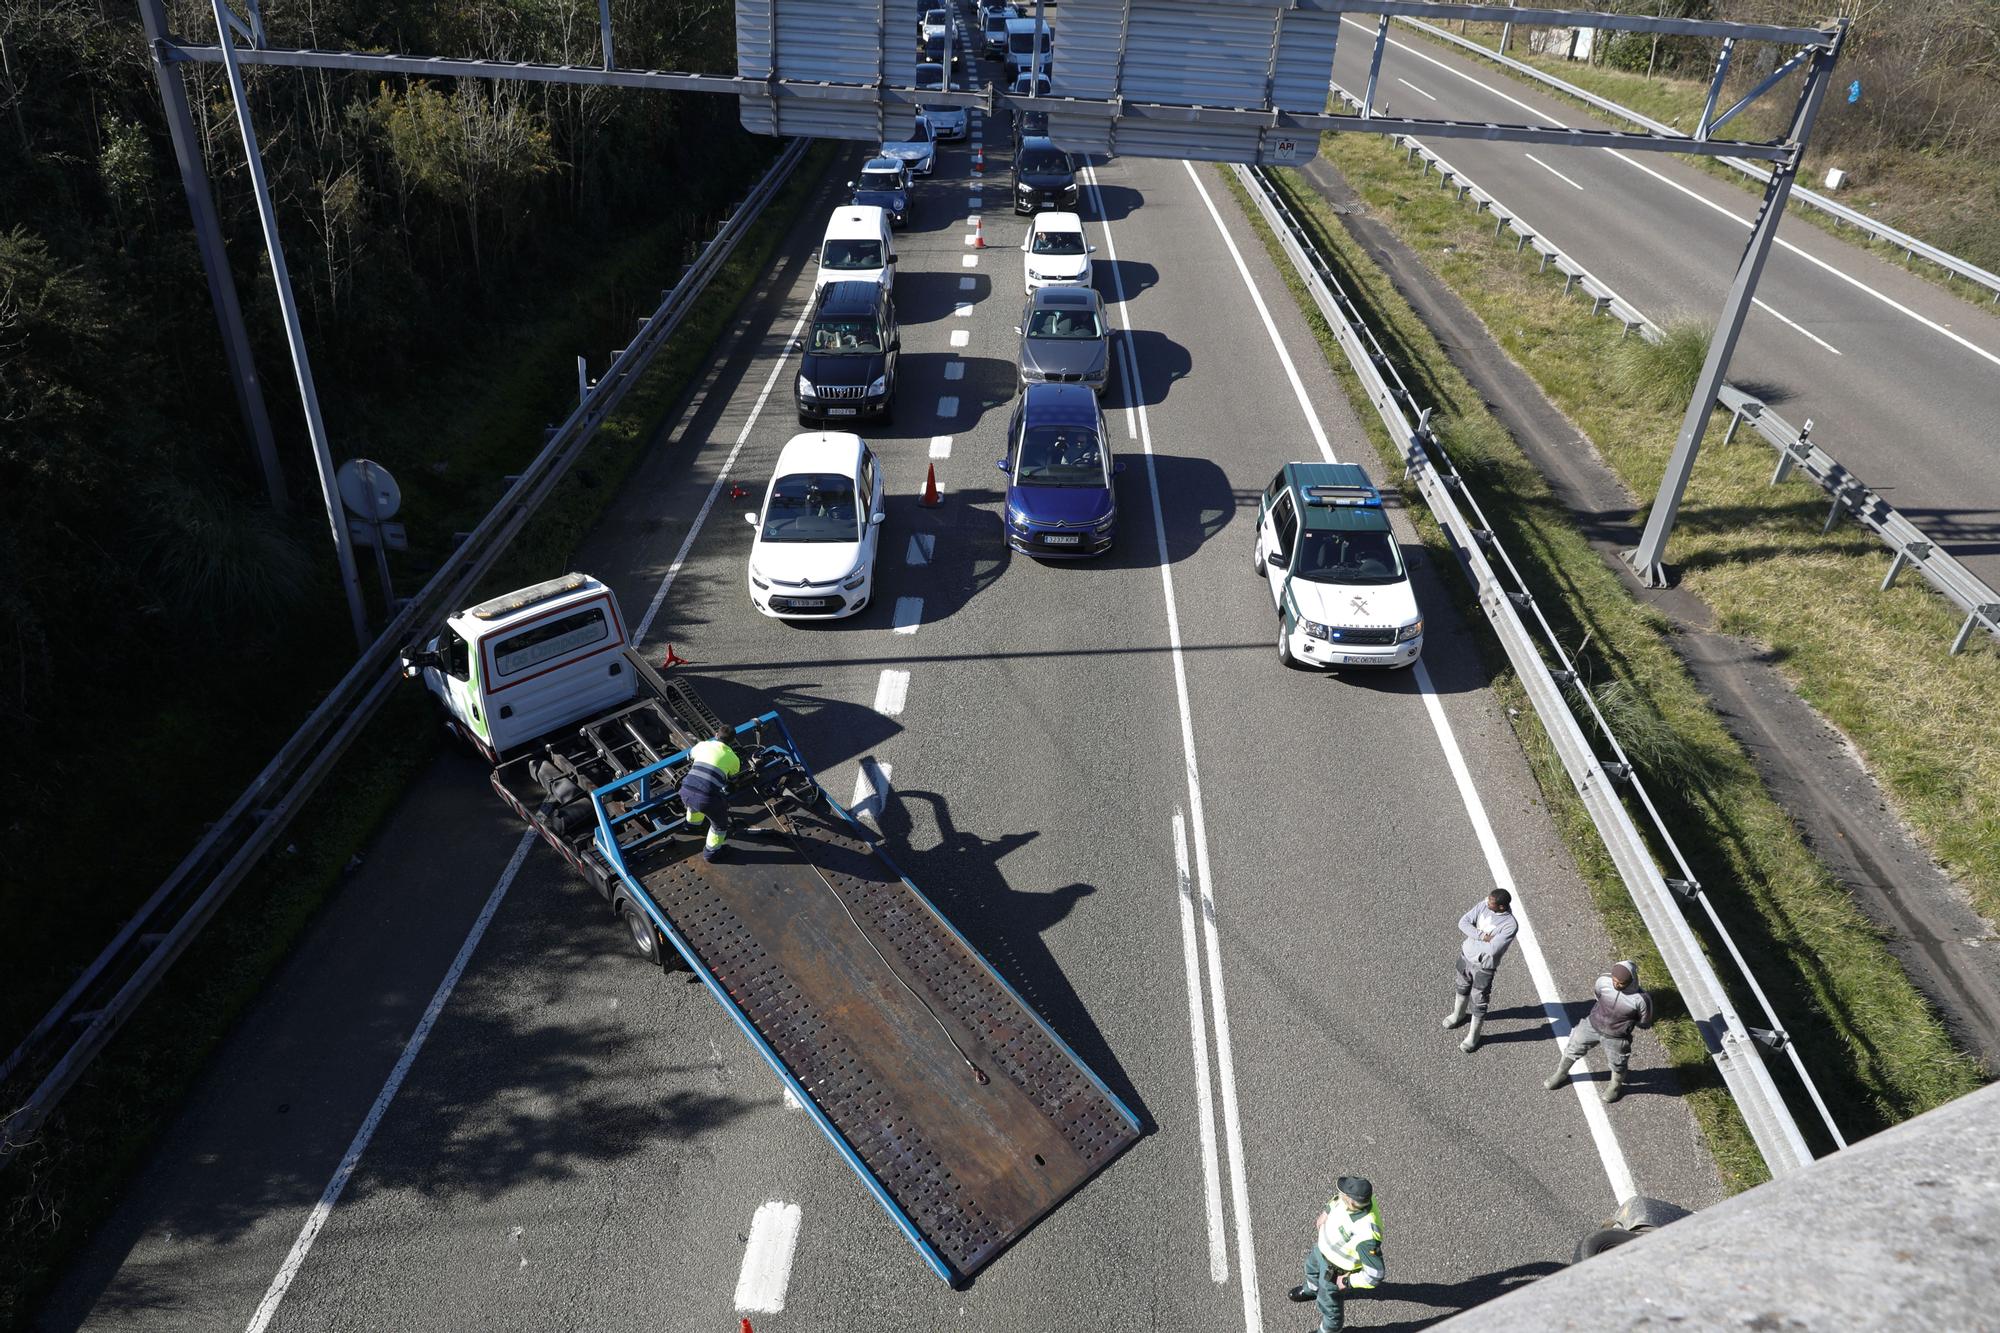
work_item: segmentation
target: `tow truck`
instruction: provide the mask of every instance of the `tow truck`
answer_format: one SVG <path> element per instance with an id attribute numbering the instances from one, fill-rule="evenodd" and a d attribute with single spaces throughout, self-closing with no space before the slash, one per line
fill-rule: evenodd
<path id="1" fill-rule="evenodd" d="M 727 726 L 684 679 L 665 676 L 637 653 L 611 588 L 584 574 L 567 574 L 450 615 L 436 637 L 401 654 L 403 675 L 421 681 L 444 709 L 449 727 L 489 759 L 493 790 L 600 894 L 648 962 L 687 968 L 707 988 L 939 1278 L 960 1286 L 1139 1139 L 1141 1122 L 888 857 L 887 850 L 825 791 L 777 711 Z M 723 732 L 743 760 L 728 859 L 706 863 L 676 792 L 694 743 Z"/>

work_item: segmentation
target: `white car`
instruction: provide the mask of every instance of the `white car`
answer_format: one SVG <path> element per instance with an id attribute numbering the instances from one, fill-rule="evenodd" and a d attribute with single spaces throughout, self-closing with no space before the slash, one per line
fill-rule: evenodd
<path id="1" fill-rule="evenodd" d="M 1300 462 L 1284 466 L 1262 494 L 1252 567 L 1265 578 L 1279 616 L 1278 653 L 1284 665 L 1330 668 L 1368 666 L 1395 668 L 1412 666 L 1422 651 L 1423 620 L 1378 492 L 1357 465 Z"/>
<path id="2" fill-rule="evenodd" d="M 935 130 L 925 115 L 919 114 L 914 117 L 913 131 L 908 140 L 884 142 L 878 156 L 898 158 L 908 164 L 914 176 L 931 176 L 935 168 L 936 138 Z"/>
<path id="3" fill-rule="evenodd" d="M 949 34 L 950 16 L 947 10 L 942 8 L 933 8 L 926 11 L 920 22 L 920 41 L 927 41 L 946 38 Z"/>
<path id="4" fill-rule="evenodd" d="M 1088 243 L 1082 222 L 1077 214 L 1069 212 L 1050 212 L 1035 216 L 1021 247 L 1024 253 L 1024 291 L 1031 295 L 1039 288 L 1049 286 L 1090 286 L 1092 279 L 1094 245 Z"/>
<path id="5" fill-rule="evenodd" d="M 921 105 L 921 111 L 939 140 L 965 140 L 969 131 L 969 118 L 966 108 L 959 106 L 943 106 Z M 937 91 L 947 88 L 944 65 L 926 62 L 916 66 L 916 87 L 921 91 Z M 949 91 L 960 91 L 960 85 L 956 80 L 948 84 Z"/>
<path id="6" fill-rule="evenodd" d="M 839 618 L 861 611 L 869 604 L 883 512 L 883 479 L 875 455 L 856 434 L 829 431 L 798 434 L 782 449 L 760 511 L 745 516 L 756 531 L 746 577 L 752 603 L 765 616 L 784 619 Z"/>

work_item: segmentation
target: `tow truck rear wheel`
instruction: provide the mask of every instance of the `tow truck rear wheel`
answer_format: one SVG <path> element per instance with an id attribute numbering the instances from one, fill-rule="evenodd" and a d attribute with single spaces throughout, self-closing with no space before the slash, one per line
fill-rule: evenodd
<path id="1" fill-rule="evenodd" d="M 619 911 L 636 951 L 649 962 L 659 963 L 661 957 L 659 936 L 651 921 L 631 901 L 627 900 L 620 903 Z"/>

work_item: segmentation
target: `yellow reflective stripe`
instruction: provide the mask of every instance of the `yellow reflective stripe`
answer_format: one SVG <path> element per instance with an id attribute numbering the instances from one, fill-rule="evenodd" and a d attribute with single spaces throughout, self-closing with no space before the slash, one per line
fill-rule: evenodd
<path id="1" fill-rule="evenodd" d="M 710 739 L 698 743 L 688 752 L 691 762 L 716 768 L 726 777 L 733 778 L 740 772 L 741 761 L 732 749 L 724 743 Z"/>

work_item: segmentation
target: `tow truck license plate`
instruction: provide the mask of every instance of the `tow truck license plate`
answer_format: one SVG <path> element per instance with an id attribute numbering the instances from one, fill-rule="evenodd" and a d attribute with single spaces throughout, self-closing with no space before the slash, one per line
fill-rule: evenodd
<path id="1" fill-rule="evenodd" d="M 1061 545 L 1074 545 L 1080 543 L 1081 537 L 1077 534 L 1068 534 L 1066 535 L 1043 535 L 1042 540 L 1045 544 Z"/>

